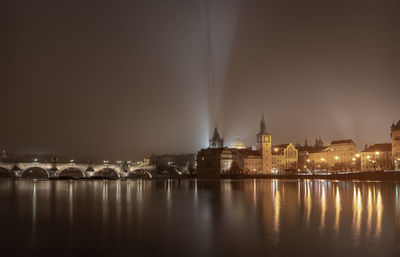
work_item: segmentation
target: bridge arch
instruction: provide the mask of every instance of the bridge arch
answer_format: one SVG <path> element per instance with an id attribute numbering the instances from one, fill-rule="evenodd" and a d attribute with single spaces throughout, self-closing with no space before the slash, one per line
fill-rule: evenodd
<path id="1" fill-rule="evenodd" d="M 119 178 L 119 174 L 115 169 L 106 167 L 107 168 L 103 168 L 97 171 L 93 174 L 93 177 L 110 178 L 110 179 Z"/>
<path id="2" fill-rule="evenodd" d="M 75 167 L 67 167 L 69 168 L 62 169 L 59 174 L 59 178 L 84 178 L 85 176 L 84 172 L 80 169 Z"/>
<path id="3" fill-rule="evenodd" d="M 129 172 L 129 173 L 127 177 L 130 178 L 152 178 L 152 174 L 148 171 L 144 169 L 140 169 L 141 168 L 137 169 L 133 170 L 135 171 Z"/>
<path id="4" fill-rule="evenodd" d="M 0 178 L 9 178 L 14 177 L 11 171 L 4 167 L 0 167 Z"/>
<path id="5" fill-rule="evenodd" d="M 48 178 L 49 176 L 48 172 L 44 169 L 40 167 L 31 167 L 24 170 L 21 175 L 22 178 Z"/>

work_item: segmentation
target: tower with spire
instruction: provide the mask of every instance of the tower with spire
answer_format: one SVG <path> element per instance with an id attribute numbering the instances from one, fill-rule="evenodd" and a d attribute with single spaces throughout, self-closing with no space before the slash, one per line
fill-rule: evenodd
<path id="1" fill-rule="evenodd" d="M 222 148 L 224 144 L 224 140 L 223 137 L 221 137 L 216 127 L 214 130 L 214 132 L 212 137 L 209 141 L 209 148 Z"/>
<path id="2" fill-rule="evenodd" d="M 271 173 L 272 165 L 272 148 L 271 135 L 267 132 L 265 119 L 263 114 L 260 123 L 260 130 L 258 134 L 256 135 L 257 139 L 257 149 L 261 151 L 262 161 L 262 173 L 265 174 L 269 174 Z"/>
<path id="3" fill-rule="evenodd" d="M 392 140 L 392 154 L 394 161 L 396 170 L 400 169 L 400 120 L 395 124 L 393 123 L 391 127 L 391 135 L 390 133 Z"/>

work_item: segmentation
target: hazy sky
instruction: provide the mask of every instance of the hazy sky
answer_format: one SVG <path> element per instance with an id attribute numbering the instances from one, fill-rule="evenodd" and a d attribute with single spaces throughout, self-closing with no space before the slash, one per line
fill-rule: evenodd
<path id="1" fill-rule="evenodd" d="M 1 107 L 0 147 L 15 153 L 53 153 L 78 157 L 129 159 L 138 159 L 153 153 L 175 153 L 194 152 L 207 145 L 210 130 L 217 124 L 229 144 L 237 135 L 249 146 L 254 144 L 261 114 L 265 114 L 268 130 L 273 136 L 273 143 L 303 142 L 306 136 L 313 143 L 316 133 L 326 141 L 353 138 L 360 148 L 366 143 L 390 142 L 390 124 L 400 119 L 400 4 L 399 0 L 361 1 L 284 1 L 248 0 L 214 1 L 194 0 L 92 1 L 58 0 L 15 1 L 7 0 L 0 3 L 1 53 L 0 63 Z M 211 56 L 212 86 L 208 85 L 209 61 Z M 207 33 L 207 16 L 211 33 Z"/>

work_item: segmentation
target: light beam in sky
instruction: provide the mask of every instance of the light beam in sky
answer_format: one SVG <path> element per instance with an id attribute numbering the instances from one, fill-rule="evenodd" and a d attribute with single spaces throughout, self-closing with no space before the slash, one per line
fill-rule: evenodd
<path id="1" fill-rule="evenodd" d="M 206 41 L 206 61 L 208 101 L 209 124 L 210 126 L 209 131 L 212 131 L 214 127 L 218 127 L 221 132 L 224 130 L 222 124 L 217 124 L 221 117 L 221 100 L 225 85 L 227 68 L 232 48 L 232 43 L 234 35 L 240 3 L 238 0 L 230 1 L 212 1 L 204 0 L 204 19 L 207 43 Z"/>

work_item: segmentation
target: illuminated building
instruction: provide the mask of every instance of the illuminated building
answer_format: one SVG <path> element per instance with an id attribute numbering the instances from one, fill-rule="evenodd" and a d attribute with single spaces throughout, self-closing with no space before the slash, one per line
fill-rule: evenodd
<path id="1" fill-rule="evenodd" d="M 264 119 L 264 115 L 263 114 L 260 124 L 260 130 L 258 134 L 257 135 L 257 149 L 261 150 L 262 164 L 262 174 L 270 174 L 272 169 L 272 153 L 271 148 L 272 150 L 271 141 L 271 135 L 267 132 L 266 128 L 266 124 Z"/>
<path id="2" fill-rule="evenodd" d="M 259 174 L 270 174 L 272 166 L 271 147 L 271 135 L 267 133 L 264 119 L 263 116 L 260 125 L 260 131 L 257 135 L 257 144 L 258 150 L 253 150 L 250 148 L 246 148 L 245 144 L 237 138 L 233 144 L 231 144 L 231 148 L 223 147 L 223 140 L 216 128 L 213 135 L 213 136 L 210 140 L 209 148 L 200 150 L 197 155 L 197 174 L 200 176 L 215 176 L 227 174 L 231 174 L 235 175 L 242 174 L 252 175 Z"/>
<path id="3" fill-rule="evenodd" d="M 285 144 L 272 146 L 272 168 L 279 171 L 279 172 L 284 171 L 296 171 L 298 166 L 298 151 L 294 145 L 290 142 L 289 144 Z"/>
<path id="4" fill-rule="evenodd" d="M 361 152 L 361 171 L 372 171 L 385 170 L 392 169 L 392 143 L 384 143 L 382 144 L 375 144 L 368 147 Z"/>
<path id="5" fill-rule="evenodd" d="M 237 164 L 240 170 L 240 174 L 254 175 L 262 173 L 262 161 L 261 152 L 258 150 L 254 150 L 246 148 L 245 149 L 241 148 L 243 149 L 230 149 L 233 154 L 233 162 Z"/>
<path id="6" fill-rule="evenodd" d="M 240 174 L 246 174 L 251 175 L 260 174 L 262 171 L 262 159 L 260 150 L 252 150 L 251 148 L 247 148 L 243 142 L 237 137 L 235 141 L 231 145 L 230 149 L 233 154 L 233 162 L 237 164 L 240 170 Z"/>
<path id="7" fill-rule="evenodd" d="M 306 138 L 305 143 L 303 146 L 299 144 L 295 145 L 298 151 L 298 165 L 299 171 L 303 171 L 303 172 L 308 170 L 310 165 L 309 160 L 309 155 L 310 153 L 314 153 L 323 152 L 324 150 L 328 148 L 328 147 L 323 145 L 325 144 L 323 142 L 320 137 L 318 140 L 317 138 L 314 146 L 310 145 L 309 146 Z"/>
<path id="8" fill-rule="evenodd" d="M 353 169 L 354 158 L 356 158 L 356 145 L 353 140 L 349 139 L 349 140 L 332 141 L 329 147 L 322 150 L 308 153 L 308 157 L 306 165 L 308 169 L 313 170 L 319 169 L 342 170 L 344 171 Z"/>
<path id="9" fill-rule="evenodd" d="M 391 127 L 392 148 L 392 155 L 394 162 L 396 171 L 400 169 L 400 119 L 395 126 L 394 122 Z"/>

